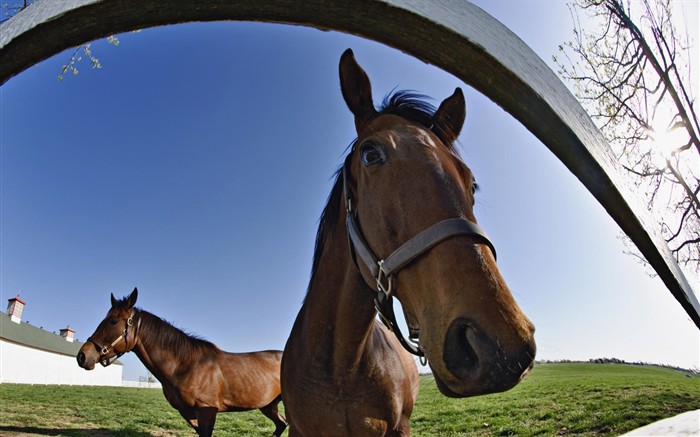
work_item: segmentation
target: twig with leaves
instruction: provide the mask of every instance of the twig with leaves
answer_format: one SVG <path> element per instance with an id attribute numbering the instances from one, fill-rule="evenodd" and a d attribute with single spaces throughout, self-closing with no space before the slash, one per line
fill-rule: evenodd
<path id="1" fill-rule="evenodd" d="M 72 73 L 75 77 L 79 72 L 75 64 L 82 60 L 82 55 L 80 55 L 81 50 L 90 61 L 93 69 L 100 69 L 102 66 L 98 58 L 94 56 L 91 50 L 91 45 L 88 43 L 78 47 L 71 56 L 68 63 L 62 66 L 61 72 L 58 77 L 61 82 L 67 73 Z M 108 43 L 116 46 L 119 45 L 119 40 L 113 36 L 107 38 Z"/>
<path id="2" fill-rule="evenodd" d="M 76 64 L 80 62 L 84 55 L 90 60 L 92 68 L 97 69 L 101 68 L 102 66 L 99 60 L 92 52 L 91 45 L 88 43 L 77 47 L 69 59 L 68 63 L 62 66 L 61 72 L 58 76 L 58 80 L 62 81 L 67 74 L 77 75 L 79 71 Z M 0 22 L 6 21 L 22 11 L 32 4 L 32 0 L 17 0 L 11 3 L 4 3 L 0 4 L 0 8 L 2 15 Z M 110 36 L 106 39 L 108 43 L 115 46 L 119 45 L 119 40 L 114 36 Z"/>

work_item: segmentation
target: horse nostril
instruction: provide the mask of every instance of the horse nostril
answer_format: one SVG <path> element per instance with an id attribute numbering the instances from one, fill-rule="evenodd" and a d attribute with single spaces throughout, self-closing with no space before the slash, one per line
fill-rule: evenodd
<path id="1" fill-rule="evenodd" d="M 79 352 L 77 356 L 77 360 L 80 367 L 81 366 L 85 363 L 85 358 L 86 360 L 85 354 L 81 352 Z"/>
<path id="2" fill-rule="evenodd" d="M 536 348 L 534 340 L 518 343 L 505 349 L 498 340 L 489 336 L 478 326 L 469 319 L 460 317 L 452 322 L 446 332 L 443 354 L 444 364 L 446 368 L 451 374 L 464 382 L 478 383 L 481 388 L 480 394 L 507 390 L 516 384 L 526 375 L 533 364 Z"/>
<path id="3" fill-rule="evenodd" d="M 466 379 L 478 372 L 479 368 L 479 357 L 474 347 L 471 343 L 469 337 L 474 337 L 475 330 L 467 319 L 457 319 L 452 322 L 446 333 L 443 355 L 444 362 L 447 368 L 451 373 L 460 378 Z"/>

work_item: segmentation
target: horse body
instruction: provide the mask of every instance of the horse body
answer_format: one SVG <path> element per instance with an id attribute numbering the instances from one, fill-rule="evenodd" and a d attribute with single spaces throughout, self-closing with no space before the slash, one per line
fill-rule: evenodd
<path id="1" fill-rule="evenodd" d="M 212 436 L 217 412 L 240 411 L 258 409 L 275 423 L 276 429 L 273 436 L 280 436 L 286 427 L 286 420 L 278 413 L 278 404 L 281 400 L 279 374 L 282 352 L 273 350 L 247 353 L 232 353 L 223 351 L 212 343 L 189 335 L 149 312 L 135 308 L 136 288 L 130 297 L 121 301 L 112 300 L 112 308 L 105 319 L 78 353 L 78 364 L 90 371 L 98 361 L 104 365 L 109 363 L 113 357 L 133 351 L 154 377 L 161 382 L 166 399 L 196 431 L 201 436 Z M 123 338 L 110 347 L 96 345 L 106 345 L 126 323 Z"/>
<path id="2" fill-rule="evenodd" d="M 416 365 L 401 345 L 427 358 L 439 389 L 447 396 L 460 397 L 504 391 L 516 385 L 530 370 L 535 356 L 534 327 L 515 302 L 496 265 L 494 246 L 476 223 L 473 210 L 476 185 L 471 171 L 461 160 L 454 145 L 465 119 L 464 98 L 459 88 L 435 110 L 408 93 L 398 93 L 386 100 L 379 112 L 374 108 L 369 80 L 349 49 L 340 59 L 341 90 L 346 103 L 353 114 L 358 135 L 338 175 L 321 218 L 307 296 L 289 336 L 282 361 L 282 395 L 290 425 L 289 436 L 393 436 L 410 434 L 409 421 L 418 386 Z M 391 320 L 392 334 L 375 322 L 378 308 L 385 319 L 393 297 L 401 301 L 412 338 L 418 337 L 417 346 L 411 347 Z"/>
<path id="3" fill-rule="evenodd" d="M 217 412 L 242 411 L 264 408 L 280 397 L 279 373 L 282 351 L 264 351 L 248 353 L 232 353 L 223 351 L 211 343 L 205 342 L 189 351 L 185 347 L 178 349 L 164 348 L 160 337 L 156 335 L 145 335 L 146 332 L 159 329 L 155 325 L 165 322 L 155 316 L 140 309 L 134 318 L 142 317 L 141 333 L 135 346 L 132 350 L 147 368 L 162 383 L 164 393 L 171 405 L 179 411 L 189 421 L 196 420 L 196 410 L 215 407 Z M 182 355 L 190 353 L 189 359 L 183 360 Z M 182 331 L 178 333 L 187 337 Z"/>

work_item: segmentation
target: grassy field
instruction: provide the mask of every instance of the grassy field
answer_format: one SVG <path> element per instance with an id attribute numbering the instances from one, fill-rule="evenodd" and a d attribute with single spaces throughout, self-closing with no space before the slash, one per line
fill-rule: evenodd
<path id="1" fill-rule="evenodd" d="M 467 399 L 448 399 L 439 394 L 430 376 L 422 376 L 420 396 L 411 419 L 413 436 L 484 436 L 573 435 L 592 436 L 617 435 L 660 419 L 693 409 L 700 409 L 700 376 L 687 377 L 686 373 L 657 367 L 644 367 L 616 364 L 543 364 L 536 367 L 526 380 L 510 392 Z M 0 435 L 15 436 L 39 435 L 66 436 L 195 436 L 178 413 L 167 404 L 160 390 L 149 389 L 53 386 L 37 386 L 0 384 Z M 218 414 L 215 435 L 269 436 L 275 427 L 260 412 Z"/>

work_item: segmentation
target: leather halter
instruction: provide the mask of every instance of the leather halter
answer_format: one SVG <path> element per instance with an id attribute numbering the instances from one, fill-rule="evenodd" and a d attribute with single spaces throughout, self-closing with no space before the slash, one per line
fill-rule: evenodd
<path id="1" fill-rule="evenodd" d="M 128 347 L 128 329 L 134 324 L 133 319 L 135 312 L 134 310 L 126 321 L 125 327 L 122 333 L 109 345 L 102 345 L 90 337 L 86 340 L 94 344 L 100 355 L 99 358 L 99 363 L 104 367 L 106 367 L 114 361 L 126 353 L 132 351 Z M 124 352 L 119 353 L 113 348 L 123 339 L 126 343 Z M 141 321 L 140 316 L 133 334 L 133 339 L 134 343 L 132 346 L 132 350 L 136 343 L 136 338 Z M 109 358 L 110 350 L 114 351 L 115 355 Z"/>
<path id="2" fill-rule="evenodd" d="M 382 321 L 388 329 L 394 333 L 401 344 L 407 351 L 420 357 L 423 364 L 427 361 L 419 340 L 419 330 L 417 326 L 411 326 L 412 320 L 404 310 L 409 328 L 409 340 L 404 337 L 397 322 L 393 308 L 392 297 L 394 293 L 394 277 L 401 269 L 436 245 L 447 239 L 460 235 L 467 235 L 474 238 L 477 243 L 486 244 L 491 250 L 495 259 L 496 255 L 495 248 L 485 232 L 479 225 L 463 218 L 453 218 L 444 220 L 432 225 L 405 242 L 384 259 L 378 259 L 373 253 L 364 238 L 356 218 L 356 212 L 348 189 L 347 176 L 349 159 L 345 163 L 342 170 L 344 199 L 346 203 L 346 223 L 351 253 L 356 265 L 357 254 L 376 280 L 376 287 L 377 293 L 374 299 L 375 307 Z"/>

